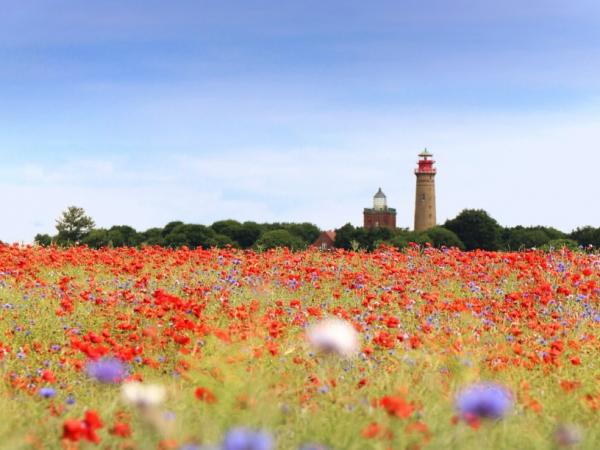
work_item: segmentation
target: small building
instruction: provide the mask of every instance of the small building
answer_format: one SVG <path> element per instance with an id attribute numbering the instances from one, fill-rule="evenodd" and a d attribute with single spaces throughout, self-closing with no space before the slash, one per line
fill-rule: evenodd
<path id="1" fill-rule="evenodd" d="M 314 242 L 313 245 L 321 250 L 330 250 L 334 249 L 334 244 L 335 240 L 336 232 L 332 230 L 327 231 L 323 231 Z"/>
<path id="2" fill-rule="evenodd" d="M 379 189 L 373 198 L 373 208 L 365 208 L 363 213 L 364 217 L 364 228 L 368 229 L 381 227 L 394 229 L 396 226 L 396 209 L 387 207 L 387 199 L 380 187 Z"/>

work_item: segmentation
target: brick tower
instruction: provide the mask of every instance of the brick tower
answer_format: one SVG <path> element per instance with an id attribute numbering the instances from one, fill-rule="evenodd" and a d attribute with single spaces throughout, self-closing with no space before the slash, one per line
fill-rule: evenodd
<path id="1" fill-rule="evenodd" d="M 373 208 L 364 208 L 364 228 L 370 229 L 371 228 L 383 227 L 390 228 L 396 228 L 396 210 L 393 208 L 388 208 L 385 194 L 382 191 L 380 187 L 378 191 L 374 196 L 373 201 Z"/>
<path id="2" fill-rule="evenodd" d="M 436 209 L 435 186 L 435 181 L 436 169 L 432 166 L 435 162 L 432 158 L 433 155 L 425 149 L 419 156 L 418 167 L 414 172 L 417 178 L 416 183 L 415 221 L 414 227 L 415 231 L 422 231 L 430 228 L 436 226 Z"/>

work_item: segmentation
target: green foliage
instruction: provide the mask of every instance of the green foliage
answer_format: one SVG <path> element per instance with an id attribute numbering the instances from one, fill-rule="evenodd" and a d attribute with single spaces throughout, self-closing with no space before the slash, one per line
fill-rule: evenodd
<path id="1" fill-rule="evenodd" d="M 95 224 L 92 218 L 87 216 L 83 208 L 73 206 L 69 206 L 56 221 L 56 228 L 58 232 L 56 240 L 59 245 L 64 246 L 77 245 L 82 239 L 82 238 L 94 228 Z"/>
<path id="2" fill-rule="evenodd" d="M 423 245 L 428 242 L 431 242 L 431 238 L 424 233 L 419 233 L 412 231 L 404 231 L 397 234 L 386 243 L 400 249 L 408 247 L 410 243 L 415 243 L 421 245 Z"/>
<path id="3" fill-rule="evenodd" d="M 169 234 L 177 227 L 185 224 L 181 221 L 171 221 L 163 228 L 161 233 L 163 237 L 165 237 Z"/>
<path id="4" fill-rule="evenodd" d="M 217 234 L 228 236 L 230 239 L 235 240 L 241 233 L 242 228 L 242 224 L 235 220 L 221 220 L 213 223 L 210 227 Z"/>
<path id="5" fill-rule="evenodd" d="M 34 243 L 43 247 L 47 247 L 51 245 L 52 243 L 52 238 L 50 235 L 46 234 L 37 234 L 34 238 Z"/>
<path id="6" fill-rule="evenodd" d="M 424 232 L 419 233 L 405 229 L 391 229 L 382 227 L 378 228 L 367 229 L 360 227 L 355 227 L 350 224 L 347 224 L 336 230 L 336 237 L 334 245 L 339 248 L 354 249 L 353 243 L 356 243 L 359 248 L 370 251 L 374 250 L 381 244 L 388 244 L 400 249 L 408 246 L 411 242 L 422 245 L 429 243 L 433 246 L 438 247 L 442 246 L 464 248 L 462 241 L 451 231 L 440 226 L 434 227 Z"/>
<path id="7" fill-rule="evenodd" d="M 235 238 L 240 248 L 249 248 L 253 246 L 260 236 L 262 232 L 261 226 L 255 222 L 247 221 L 242 224 L 242 228 L 239 233 Z"/>
<path id="8" fill-rule="evenodd" d="M 141 233 L 139 233 L 140 239 L 141 244 L 145 245 L 154 246 L 156 245 L 161 246 L 166 246 L 164 235 L 162 234 L 163 230 L 162 228 L 151 228 Z"/>
<path id="9" fill-rule="evenodd" d="M 443 227 L 455 233 L 464 244 L 467 250 L 481 249 L 486 250 L 497 250 L 500 246 L 500 241 L 502 228 L 495 219 L 489 216 L 487 212 L 482 210 L 465 209 L 458 216 L 451 220 L 446 221 Z"/>
<path id="10" fill-rule="evenodd" d="M 297 250 L 306 247 L 305 243 L 299 237 L 284 229 L 266 231 L 256 242 L 256 246 L 265 249 L 277 248 L 282 247 L 286 247 L 292 250 Z"/>
<path id="11" fill-rule="evenodd" d="M 108 230 L 101 228 L 92 230 L 82 239 L 81 244 L 86 245 L 91 248 L 99 249 L 100 248 L 109 246 L 110 242 L 108 234 Z"/>
<path id="12" fill-rule="evenodd" d="M 296 224 L 297 223 L 284 224 L 282 228 L 297 236 L 302 239 L 305 244 L 309 245 L 313 243 L 318 237 L 322 231 L 318 227 L 310 223 L 305 222 Z"/>
<path id="13" fill-rule="evenodd" d="M 213 245 L 219 248 L 222 248 L 230 246 L 230 247 L 237 248 L 238 246 L 237 242 L 233 240 L 228 236 L 221 234 L 216 234 L 213 239 L 214 243 Z"/>
<path id="14" fill-rule="evenodd" d="M 597 248 L 600 247 L 600 228 L 594 228 L 590 226 L 578 228 L 572 232 L 569 236 L 569 238 L 576 241 L 580 245 L 586 247 L 591 245 Z"/>
<path id="15" fill-rule="evenodd" d="M 131 246 L 136 246 L 140 244 L 142 239 L 135 229 L 129 226 L 125 225 L 118 226 L 114 226 L 109 229 L 107 233 L 108 239 L 112 246 L 116 247 Z"/>
<path id="16" fill-rule="evenodd" d="M 335 247 L 344 249 L 348 250 L 352 249 L 352 243 L 355 239 L 356 228 L 350 223 L 347 223 L 340 228 L 335 230 L 336 234 L 334 242 Z"/>
<path id="17" fill-rule="evenodd" d="M 209 248 L 215 245 L 215 239 L 216 233 L 211 229 L 203 225 L 187 224 L 178 224 L 165 236 L 165 243 L 171 247 L 177 247 L 186 246 L 192 249 L 199 247 Z"/>
<path id="18" fill-rule="evenodd" d="M 333 245 L 338 248 L 351 249 L 359 248 L 365 250 L 371 251 L 378 247 L 380 244 L 389 242 L 398 232 L 398 230 L 393 230 L 385 227 L 368 229 L 361 227 L 355 227 L 349 223 L 336 230 L 336 237 Z"/>
<path id="19" fill-rule="evenodd" d="M 516 250 L 541 247 L 552 239 L 541 229 L 526 228 L 519 226 L 503 230 L 502 235 L 503 247 L 508 250 Z"/>
<path id="20" fill-rule="evenodd" d="M 465 245 L 455 233 L 444 227 L 440 226 L 436 226 L 427 230 L 422 233 L 422 237 L 433 246 L 437 248 L 446 247 L 456 247 L 461 249 L 465 249 Z"/>
<path id="21" fill-rule="evenodd" d="M 571 250 L 577 250 L 579 247 L 577 242 L 571 239 L 555 239 L 557 240 L 552 240 L 547 243 L 540 248 L 544 250 L 548 251 L 561 250 L 559 249 L 567 248 Z"/>
<path id="22" fill-rule="evenodd" d="M 57 221 L 58 235 L 54 237 L 42 234 L 36 235 L 35 241 L 38 245 L 47 246 L 55 242 L 63 246 L 81 243 L 93 248 L 108 247 L 156 245 L 175 248 L 185 246 L 192 248 L 201 247 L 205 248 L 230 246 L 243 249 L 254 248 L 270 248 L 283 246 L 295 249 L 307 248 L 317 239 L 321 231 L 312 223 L 259 223 L 248 221 L 242 223 L 232 219 L 216 221 L 210 226 L 187 224 L 181 221 L 168 222 L 163 228 L 151 228 L 141 233 L 126 225 L 113 226 L 109 229 L 92 229 L 94 223 L 81 208 L 71 207 Z M 419 233 L 405 229 L 390 229 L 383 227 L 368 229 L 356 227 L 349 223 L 337 229 L 334 246 L 338 248 L 372 251 L 382 244 L 388 244 L 402 249 L 412 242 L 422 245 L 428 243 L 435 247 L 457 247 L 461 249 L 514 250 L 562 245 L 572 248 L 575 241 L 577 245 L 600 247 L 600 228 L 587 227 L 579 228 L 568 234 L 554 228 L 541 226 L 525 227 L 519 226 L 503 228 L 486 211 L 467 209 L 441 226 L 437 226 Z"/>
<path id="23" fill-rule="evenodd" d="M 214 230 L 216 234 L 228 238 L 226 239 L 220 238 L 221 242 L 227 242 L 229 245 L 233 245 L 242 248 L 249 248 L 253 246 L 262 233 L 261 226 L 254 222 L 244 222 L 243 224 L 234 220 L 221 220 L 213 223 L 210 228 Z"/>

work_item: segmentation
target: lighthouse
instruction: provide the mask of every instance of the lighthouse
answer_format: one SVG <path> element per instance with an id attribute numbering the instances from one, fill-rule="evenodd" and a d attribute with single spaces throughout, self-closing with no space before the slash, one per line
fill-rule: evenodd
<path id="1" fill-rule="evenodd" d="M 434 156 L 426 149 L 419 154 L 418 168 L 415 170 L 416 180 L 415 220 L 414 227 L 414 231 L 422 231 L 430 228 L 436 226 L 436 210 L 435 187 L 435 180 L 436 170 L 433 166 L 435 162 L 432 158 Z"/>
<path id="2" fill-rule="evenodd" d="M 364 228 L 370 229 L 383 227 L 392 229 L 396 228 L 396 209 L 387 207 L 387 199 L 380 187 L 373 198 L 373 208 L 365 208 L 363 213 L 364 221 Z"/>

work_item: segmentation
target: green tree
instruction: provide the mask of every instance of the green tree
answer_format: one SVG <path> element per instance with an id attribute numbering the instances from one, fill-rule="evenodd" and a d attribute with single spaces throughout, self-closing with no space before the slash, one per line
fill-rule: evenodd
<path id="1" fill-rule="evenodd" d="M 242 224 L 239 222 L 231 219 L 214 222 L 210 227 L 219 236 L 223 236 L 229 239 L 218 238 L 219 243 L 220 242 L 219 246 L 230 245 L 242 248 L 250 248 L 257 240 L 261 233 L 261 226 L 253 222 L 246 222 Z"/>
<path id="2" fill-rule="evenodd" d="M 318 237 L 321 233 L 321 231 L 316 225 L 307 222 L 295 224 L 295 223 L 287 224 L 283 227 L 291 233 L 301 238 L 307 246 L 311 245 Z"/>
<path id="3" fill-rule="evenodd" d="M 432 246 L 439 248 L 444 246 L 447 247 L 456 247 L 461 249 L 465 249 L 465 245 L 455 233 L 444 227 L 440 226 L 436 226 L 424 231 L 423 236 L 426 242 L 430 242 Z"/>
<path id="4" fill-rule="evenodd" d="M 221 234 L 227 236 L 234 240 L 236 236 L 240 231 L 242 227 L 242 224 L 235 220 L 229 219 L 227 220 L 223 220 L 214 222 L 210 227 L 218 234 Z"/>
<path id="5" fill-rule="evenodd" d="M 77 245 L 87 233 L 88 233 L 94 228 L 95 224 L 92 218 L 87 216 L 83 208 L 73 206 L 69 206 L 56 221 L 56 228 L 58 232 L 57 241 L 60 245 Z"/>
<path id="6" fill-rule="evenodd" d="M 571 233 L 568 237 L 578 242 L 579 245 L 586 247 L 590 245 L 596 247 L 600 247 L 600 228 L 596 228 L 589 226 L 578 228 Z"/>
<path id="7" fill-rule="evenodd" d="M 216 234 L 213 239 L 214 244 L 213 245 L 217 247 L 222 248 L 229 246 L 234 247 L 238 247 L 238 243 L 230 238 L 229 236 L 222 234 Z"/>
<path id="8" fill-rule="evenodd" d="M 140 234 L 140 244 L 152 246 L 156 245 L 161 246 L 165 246 L 165 239 L 162 234 L 163 228 L 154 227 L 156 228 L 151 228 L 141 233 Z"/>
<path id="9" fill-rule="evenodd" d="M 257 222 L 247 221 L 242 224 L 242 227 L 239 232 L 234 238 L 234 239 L 238 244 L 241 248 L 251 248 L 259 238 L 263 232 L 262 228 Z"/>
<path id="10" fill-rule="evenodd" d="M 181 221 L 172 221 L 167 224 L 162 230 L 162 236 L 165 237 L 172 232 L 175 228 L 185 224 Z"/>
<path id="11" fill-rule="evenodd" d="M 34 238 L 34 242 L 38 245 L 43 247 L 47 247 L 51 245 L 52 243 L 52 238 L 50 235 L 46 234 L 37 234 Z"/>
<path id="12" fill-rule="evenodd" d="M 446 221 L 444 227 L 455 233 L 464 244 L 467 250 L 481 249 L 486 250 L 497 250 L 499 247 L 502 227 L 485 211 L 481 210 L 465 209 L 458 216 L 451 220 Z"/>
<path id="13" fill-rule="evenodd" d="M 165 242 L 168 246 L 175 247 L 186 246 L 192 249 L 199 247 L 208 248 L 216 246 L 226 238 L 224 235 L 218 235 L 209 227 L 203 225 L 191 224 L 181 224 L 174 227 L 169 234 L 165 236 Z M 224 236 L 218 239 L 217 236 Z"/>
<path id="14" fill-rule="evenodd" d="M 388 241 L 394 236 L 394 230 L 386 227 L 374 227 L 376 228 L 366 229 L 362 228 L 362 247 L 367 250 L 371 251 L 377 248 L 379 245 Z M 359 232 L 359 234 L 359 240 L 361 237 Z"/>
<path id="15" fill-rule="evenodd" d="M 347 223 L 339 228 L 335 230 L 336 236 L 335 235 L 334 246 L 337 248 L 341 248 L 349 250 L 352 248 L 352 241 L 356 240 L 356 229 L 351 223 Z"/>
<path id="16" fill-rule="evenodd" d="M 543 227 L 530 227 L 526 228 L 521 226 L 504 229 L 502 233 L 503 247 L 509 250 L 516 250 L 536 247 L 540 247 L 548 243 L 551 239 L 549 235 L 544 231 Z"/>
<path id="17" fill-rule="evenodd" d="M 292 250 L 297 250 L 305 247 L 305 245 L 301 238 L 284 229 L 266 231 L 257 241 L 256 246 L 264 249 L 268 249 L 282 247 L 286 247 Z"/>
<path id="18" fill-rule="evenodd" d="M 333 245 L 338 248 L 351 249 L 359 248 L 364 250 L 371 251 L 378 247 L 379 244 L 389 242 L 395 235 L 399 231 L 383 227 L 378 227 L 369 229 L 362 227 L 355 227 L 349 223 L 336 230 L 336 237 Z"/>
<path id="19" fill-rule="evenodd" d="M 428 236 L 426 232 L 417 233 L 413 231 L 403 230 L 396 233 L 392 238 L 387 241 L 387 243 L 399 249 L 402 249 L 406 247 L 411 243 L 415 243 L 421 245 L 423 245 L 428 242 L 432 242 L 432 239 Z"/>
<path id="20" fill-rule="evenodd" d="M 135 246 L 140 245 L 142 238 L 137 231 L 133 228 L 129 226 L 125 225 L 120 225 L 118 226 L 112 226 L 108 231 L 108 238 L 111 243 L 114 247 Z"/>
<path id="21" fill-rule="evenodd" d="M 552 240 L 547 243 L 540 248 L 547 251 L 558 250 L 565 248 L 572 250 L 577 250 L 579 246 L 577 242 L 571 239 L 560 239 Z"/>
<path id="22" fill-rule="evenodd" d="M 103 247 L 107 247 L 110 245 L 110 241 L 108 233 L 108 230 L 101 228 L 99 229 L 93 229 L 82 239 L 81 243 L 88 246 L 88 247 L 98 249 Z"/>

